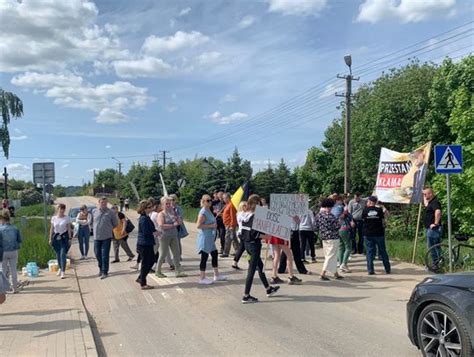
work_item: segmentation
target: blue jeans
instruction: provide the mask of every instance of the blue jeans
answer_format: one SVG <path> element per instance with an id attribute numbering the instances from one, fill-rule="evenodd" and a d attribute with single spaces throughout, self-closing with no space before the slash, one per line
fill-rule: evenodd
<path id="1" fill-rule="evenodd" d="M 359 254 L 363 254 L 364 248 L 364 239 L 362 231 L 363 229 L 363 221 L 361 220 L 358 220 L 354 221 L 356 226 L 355 227 L 351 229 L 352 251 L 353 254 L 357 253 Z M 356 236 L 358 233 L 359 239 L 357 243 Z"/>
<path id="2" fill-rule="evenodd" d="M 56 254 L 59 267 L 62 272 L 65 272 L 66 268 L 66 255 L 69 248 L 69 238 L 66 233 L 66 235 L 62 237 L 58 236 L 61 239 L 57 240 L 55 235 L 52 240 L 52 246 Z"/>
<path id="3" fill-rule="evenodd" d="M 102 240 L 94 240 L 94 250 L 96 258 L 98 262 L 98 264 L 99 270 L 101 274 L 108 274 L 109 268 L 109 258 L 112 238 L 108 238 L 110 239 Z"/>
<path id="4" fill-rule="evenodd" d="M 426 229 L 427 245 L 428 249 L 429 249 L 434 245 L 441 243 L 442 231 L 442 227 L 440 226 L 439 225 L 438 229 L 432 230 L 434 229 Z M 441 255 L 441 250 L 439 246 L 431 251 L 432 260 L 433 264 L 437 264 Z"/>
<path id="5" fill-rule="evenodd" d="M 366 244 L 367 256 L 367 269 L 369 273 L 374 272 L 374 263 L 376 247 L 382 259 L 385 271 L 390 274 L 391 268 L 387 251 L 386 252 L 385 240 L 384 236 L 363 236 Z"/>
<path id="6" fill-rule="evenodd" d="M 81 254 L 81 256 L 88 256 L 89 246 L 90 230 L 88 226 L 80 226 L 78 231 L 78 235 L 79 247 Z"/>

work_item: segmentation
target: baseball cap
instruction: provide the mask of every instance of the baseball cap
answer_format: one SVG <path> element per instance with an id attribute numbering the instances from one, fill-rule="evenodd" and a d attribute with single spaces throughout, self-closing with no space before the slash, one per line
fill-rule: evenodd
<path id="1" fill-rule="evenodd" d="M 377 196 L 373 195 L 372 195 L 368 197 L 368 200 L 373 201 L 371 202 L 377 203 L 378 201 L 378 200 Z"/>

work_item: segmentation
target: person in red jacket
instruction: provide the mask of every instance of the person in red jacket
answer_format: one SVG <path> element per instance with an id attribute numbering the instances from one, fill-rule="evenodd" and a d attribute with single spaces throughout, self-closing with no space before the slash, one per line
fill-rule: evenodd
<path id="1" fill-rule="evenodd" d="M 234 246 L 234 251 L 238 250 L 239 243 L 238 241 L 236 232 L 237 228 L 237 220 L 236 216 L 237 214 L 236 209 L 231 201 L 230 196 L 227 192 L 223 195 L 223 199 L 225 204 L 222 215 L 223 221 L 225 228 L 225 244 L 223 254 L 219 255 L 222 257 L 228 257 L 230 252 L 231 244 Z"/>

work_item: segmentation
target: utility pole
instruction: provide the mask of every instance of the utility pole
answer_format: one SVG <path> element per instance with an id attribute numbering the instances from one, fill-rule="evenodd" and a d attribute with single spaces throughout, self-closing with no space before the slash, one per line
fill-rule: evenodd
<path id="1" fill-rule="evenodd" d="M 351 160 L 351 142 L 350 138 L 351 134 L 351 128 L 350 124 L 351 120 L 351 107 L 352 85 L 352 80 L 359 80 L 359 77 L 354 77 L 351 70 L 352 60 L 350 54 L 344 57 L 346 65 L 349 67 L 350 75 L 337 75 L 337 78 L 345 79 L 346 83 L 346 92 L 341 94 L 336 93 L 335 95 L 339 97 L 345 97 L 345 122 L 344 133 L 345 137 L 344 144 L 344 193 L 346 194 L 350 193 L 350 182 Z"/>
<path id="2" fill-rule="evenodd" d="M 111 158 L 116 161 L 117 161 L 118 167 L 118 173 L 117 184 L 118 190 L 117 194 L 120 199 L 121 196 L 121 189 L 120 185 L 121 179 L 122 165 L 123 163 L 114 157 Z"/>
<path id="3" fill-rule="evenodd" d="M 4 198 L 7 199 L 8 199 L 8 176 L 7 169 L 8 168 L 4 167 L 4 174 L 3 172 L 4 180 Z"/>
<path id="4" fill-rule="evenodd" d="M 167 159 L 171 160 L 171 158 L 166 156 L 169 151 L 164 150 L 159 152 L 162 154 L 163 171 L 165 170 L 166 166 L 166 161 Z"/>

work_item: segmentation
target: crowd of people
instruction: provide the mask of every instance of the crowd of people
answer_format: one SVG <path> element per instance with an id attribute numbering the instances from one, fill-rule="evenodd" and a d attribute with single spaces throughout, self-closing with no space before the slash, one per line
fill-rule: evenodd
<path id="1" fill-rule="evenodd" d="M 320 274 L 321 281 L 338 280 L 345 278 L 341 273 L 351 273 L 349 262 L 353 254 L 366 254 L 368 275 L 375 275 L 374 262 L 377 256 L 382 260 L 385 273 L 390 275 L 391 267 L 385 244 L 385 229 L 388 212 L 375 195 L 364 198 L 357 192 L 352 199 L 336 194 L 323 199 L 304 215 L 293 217 L 290 240 L 266 235 L 253 229 L 252 224 L 257 205 L 266 206 L 266 200 L 255 194 L 239 204 L 237 211 L 228 193 L 217 191 L 213 196 L 203 195 L 200 202 L 201 207 L 197 219 L 196 251 L 200 256 L 198 284 L 207 285 L 228 279 L 219 272 L 218 259 L 233 256 L 232 269 L 242 270 L 239 263 L 245 251 L 248 257 L 248 267 L 242 303 L 250 303 L 259 301 L 250 294 L 254 276 L 257 271 L 268 296 L 274 295 L 285 281 L 279 276 L 288 273 L 288 285 L 302 284 L 303 280 L 295 275 L 295 271 L 303 275 L 314 274 L 307 267 L 308 262 L 316 263 L 315 244 L 318 238 L 322 244 L 324 260 Z M 181 264 L 183 254 L 181 240 L 189 235 L 183 219 L 183 210 L 177 203 L 177 195 L 169 195 L 157 200 L 151 199 L 139 201 L 137 212 L 139 214 L 135 255 L 128 243 L 129 234 L 136 228 L 131 221 L 116 204 L 109 208 L 107 197 L 100 198 L 96 209 L 90 212 L 84 204 L 74 220 L 66 214 L 66 205 L 59 204 L 55 215 L 51 218 L 50 243 L 56 254 L 59 267 L 57 275 L 61 278 L 66 278 L 66 256 L 71 245 L 71 238 L 77 237 L 82 260 L 88 259 L 89 239 L 92 229 L 94 251 L 99 270 L 98 277 L 102 279 L 108 278 L 111 246 L 113 245 L 114 258 L 111 263 L 120 262 L 119 251 L 121 247 L 131 262 L 137 254 L 136 264 L 130 268 L 138 270 L 137 282 L 143 290 L 154 288 L 146 282 L 148 274 L 155 273 L 158 278 L 167 278 L 162 269 L 165 261 L 177 278 L 186 277 Z M 10 288 L 16 293 L 17 279 L 16 268 L 21 237 L 17 228 L 10 224 L 9 210 L 3 210 L 0 216 L 0 256 L 3 260 L 3 271 L 0 275 L 0 302 L 4 301 L 4 292 Z M 431 189 L 424 189 L 426 211 L 424 220 L 427 231 L 428 247 L 440 241 L 441 215 L 440 206 Z M 263 257 L 271 259 L 271 277 L 267 278 L 262 257 L 263 242 L 267 244 L 267 251 Z M 210 255 L 213 276 L 208 278 L 205 273 Z M 124 209 L 129 210 L 128 201 Z M 216 242 L 221 246 L 219 251 Z"/>

